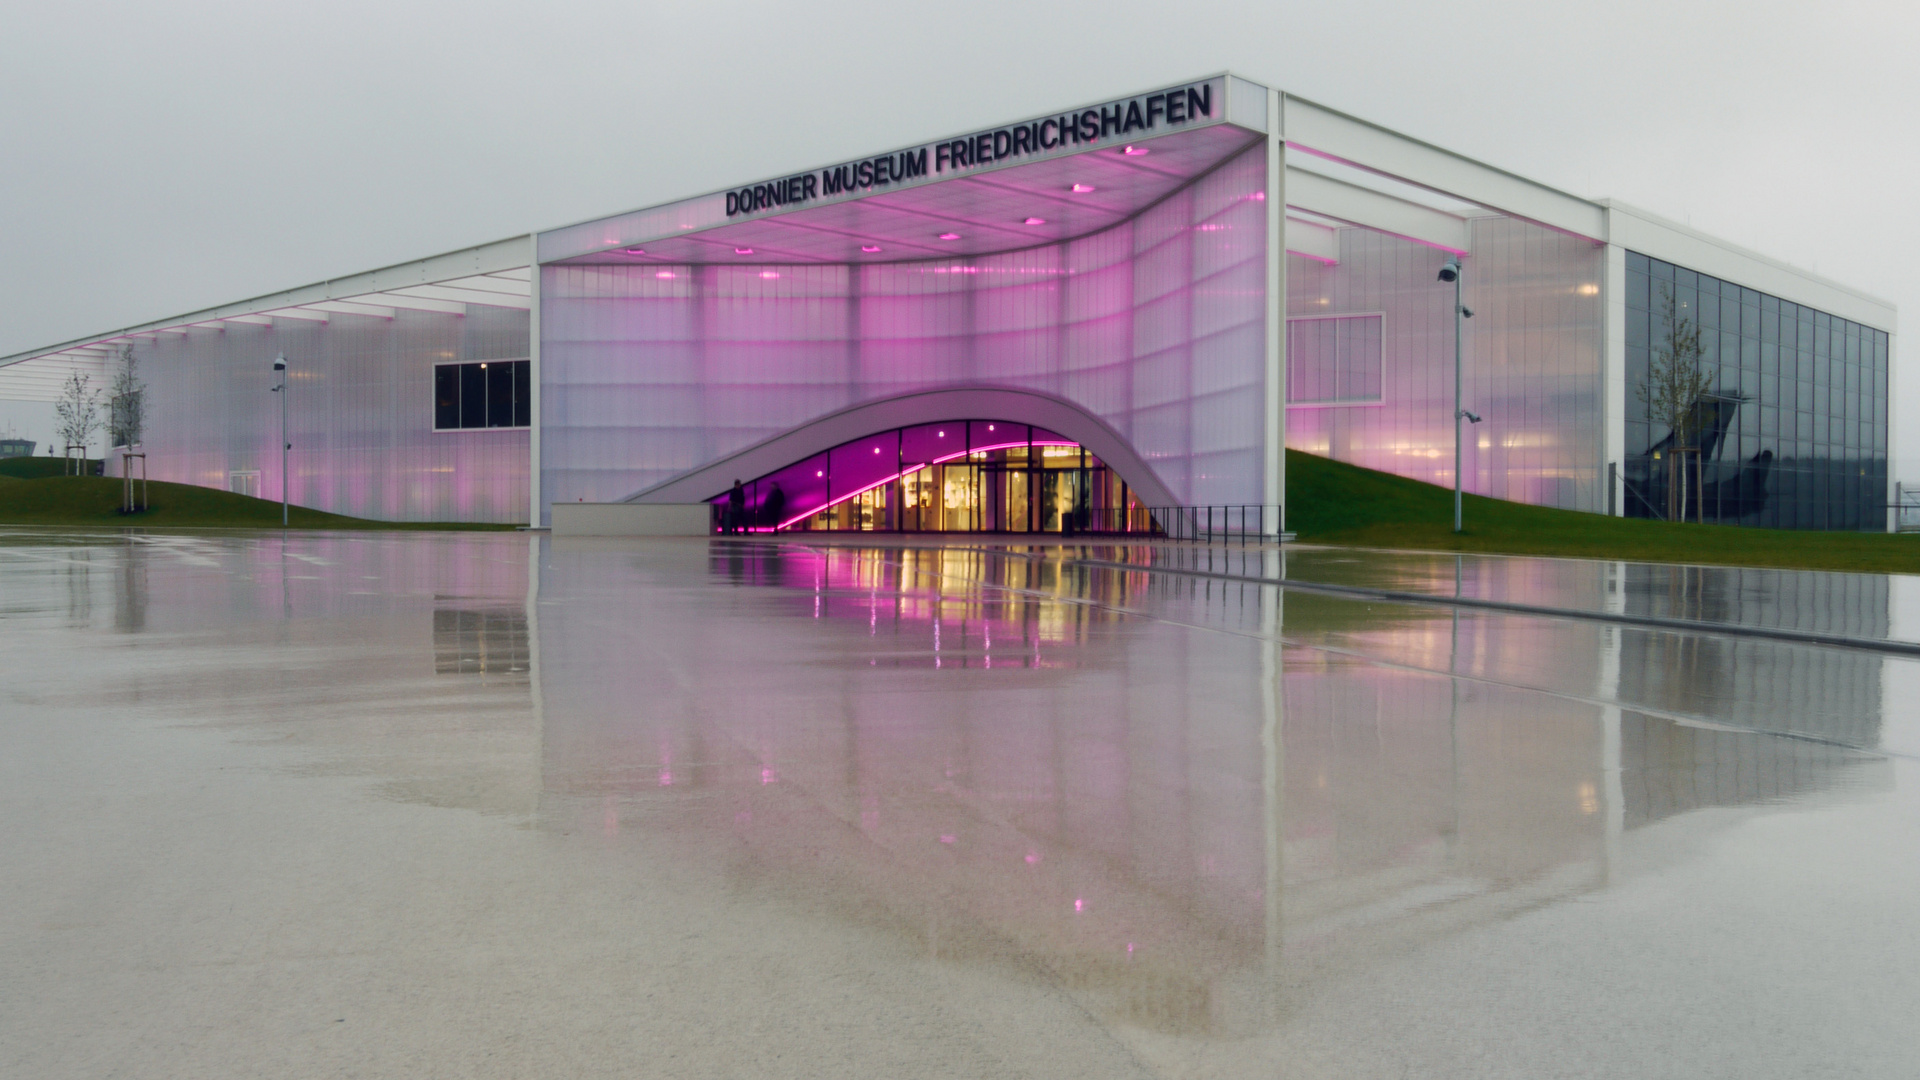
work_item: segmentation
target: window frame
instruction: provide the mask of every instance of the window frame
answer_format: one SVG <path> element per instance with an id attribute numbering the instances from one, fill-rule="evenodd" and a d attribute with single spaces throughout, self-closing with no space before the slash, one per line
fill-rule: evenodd
<path id="1" fill-rule="evenodd" d="M 1288 347 L 1286 368 L 1288 385 L 1283 388 L 1283 404 L 1286 409 L 1357 408 L 1384 407 L 1387 381 L 1386 355 L 1388 340 L 1387 314 L 1383 309 L 1339 312 L 1313 312 L 1287 316 L 1285 321 Z M 1380 390 L 1377 397 L 1364 398 L 1294 400 L 1291 395 L 1294 370 L 1292 343 L 1293 326 L 1299 323 L 1361 319 L 1377 319 L 1379 352 L 1376 358 L 1376 376 Z M 1340 378 L 1337 367 L 1334 378 Z"/>

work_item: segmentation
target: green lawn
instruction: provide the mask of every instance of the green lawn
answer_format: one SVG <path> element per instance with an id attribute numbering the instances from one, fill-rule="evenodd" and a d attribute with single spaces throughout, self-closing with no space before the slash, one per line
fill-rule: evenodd
<path id="1" fill-rule="evenodd" d="M 1464 501 L 1465 533 L 1452 533 L 1452 490 L 1288 450 L 1288 526 L 1304 542 L 1386 548 L 1547 555 L 1643 561 L 1906 573 L 1920 573 L 1920 535 L 1772 530 L 1648 521 L 1537 507 L 1468 495 Z"/>
<path id="2" fill-rule="evenodd" d="M 1910 573 L 1920 573 L 1920 535 L 1769 530 L 1631 520 L 1466 496 L 1464 534 L 1451 532 L 1451 490 L 1296 452 L 1288 451 L 1288 525 L 1302 541 L 1347 546 L 1565 556 L 1625 560 Z M 198 486 L 152 482 L 150 510 L 122 516 L 119 479 L 62 476 L 59 458 L 0 459 L 0 524 L 111 526 L 274 528 L 280 525 L 280 504 Z M 290 525 L 305 529 L 508 529 L 512 526 L 453 523 L 392 523 L 328 514 L 295 506 Z"/>
<path id="3" fill-rule="evenodd" d="M 278 503 L 203 487 L 155 481 L 149 485 L 149 510 L 128 515 L 120 512 L 123 494 L 122 481 L 116 478 L 59 476 L 57 457 L 51 475 L 29 480 L 10 475 L 11 469 L 0 469 L 0 525 L 193 527 L 197 528 L 279 528 L 282 508 Z M 399 530 L 504 530 L 515 526 L 459 523 L 395 523 L 341 516 L 293 506 L 290 515 L 290 527 L 305 529 Z M 0 459 L 0 465 L 27 459 Z M 33 459 L 37 464 L 50 459 Z"/>

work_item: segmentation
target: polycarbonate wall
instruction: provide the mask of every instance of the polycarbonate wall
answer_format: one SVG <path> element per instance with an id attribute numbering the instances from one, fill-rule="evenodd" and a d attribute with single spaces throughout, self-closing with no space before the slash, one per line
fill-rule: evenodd
<path id="1" fill-rule="evenodd" d="M 1030 389 L 1066 398 L 1107 421 L 1147 460 L 1177 497 L 1191 503 L 1261 502 L 1265 170 L 1263 150 L 1243 154 L 1128 223 L 1079 240 L 989 257 L 872 265 L 672 266 L 553 265 L 542 268 L 542 492 L 547 502 L 616 500 L 847 406 L 931 388 L 986 385 Z"/>
<path id="2" fill-rule="evenodd" d="M 1483 419 L 1469 428 L 1463 448 L 1464 487 L 1473 493 L 1541 505 L 1593 511 L 1605 509 L 1605 467 L 1602 434 L 1602 245 L 1516 220 L 1490 216 L 1470 221 L 1471 254 L 1464 259 L 1464 304 L 1475 313 L 1464 326 L 1465 374 L 1462 405 Z M 1339 261 L 1331 266 L 1296 254 L 1288 257 L 1288 318 L 1380 312 L 1383 349 L 1378 404 L 1289 406 L 1286 441 L 1291 448 L 1450 487 L 1453 482 L 1453 289 L 1436 278 L 1449 253 L 1361 227 L 1338 230 Z M 1313 335 L 1293 333 L 1295 343 L 1315 340 Z"/>
<path id="3" fill-rule="evenodd" d="M 233 474 L 258 472 L 253 493 L 277 501 L 280 497 L 279 406 L 271 364 L 283 352 L 289 361 L 290 496 L 293 504 L 359 517 L 404 521 L 525 522 L 529 496 L 529 436 L 525 430 L 434 431 L 434 363 L 444 361 L 510 359 L 528 355 L 527 312 L 475 305 L 466 316 L 399 309 L 392 319 L 335 313 L 327 323 L 276 318 L 271 325 L 228 324 L 224 329 L 199 328 L 135 342 L 141 377 L 148 387 L 144 448 L 150 478 L 228 490 L 249 482 Z"/>

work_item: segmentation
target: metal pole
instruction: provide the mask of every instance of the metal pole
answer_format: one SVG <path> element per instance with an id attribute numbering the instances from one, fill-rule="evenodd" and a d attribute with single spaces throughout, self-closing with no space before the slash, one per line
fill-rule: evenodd
<path id="1" fill-rule="evenodd" d="M 1461 432 L 1462 414 L 1462 374 L 1463 370 L 1462 337 L 1461 280 L 1465 271 L 1463 265 L 1455 273 L 1455 375 L 1454 398 L 1455 411 L 1454 454 L 1454 510 L 1453 531 L 1459 534 L 1462 530 L 1462 436 Z"/>
<path id="2" fill-rule="evenodd" d="M 280 375 L 280 383 L 273 389 L 280 395 L 281 409 L 280 440 L 282 444 L 282 490 L 283 528 L 289 525 L 289 493 L 288 489 L 289 471 L 288 465 L 290 445 L 287 437 L 288 419 L 288 377 L 284 354 L 280 354 L 276 361 L 276 368 Z"/>

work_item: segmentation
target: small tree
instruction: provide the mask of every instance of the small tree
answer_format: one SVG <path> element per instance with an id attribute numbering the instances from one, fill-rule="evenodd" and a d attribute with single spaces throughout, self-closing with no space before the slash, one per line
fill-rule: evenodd
<path id="1" fill-rule="evenodd" d="M 1704 355 L 1699 326 L 1690 318 L 1681 317 L 1671 287 L 1662 285 L 1661 293 L 1664 334 L 1655 344 L 1646 377 L 1636 389 L 1639 399 L 1647 405 L 1650 421 L 1668 426 L 1672 434 L 1672 445 L 1668 454 L 1667 519 L 1681 519 L 1685 507 L 1683 459 L 1686 451 L 1693 450 L 1703 413 L 1698 404 L 1715 382 L 1715 373 L 1701 366 Z"/>
<path id="2" fill-rule="evenodd" d="M 109 433 L 112 445 L 130 448 L 142 442 L 144 434 L 144 385 L 138 377 L 138 361 L 131 344 L 122 347 L 119 370 L 115 374 L 110 401 Z"/>
<path id="3" fill-rule="evenodd" d="M 64 447 L 80 446 L 84 460 L 86 446 L 102 425 L 99 414 L 100 392 L 90 388 L 90 377 L 76 371 L 71 373 L 56 403 L 57 431 L 64 441 L 63 453 L 69 452 Z"/>

